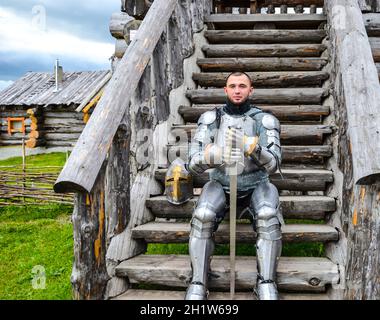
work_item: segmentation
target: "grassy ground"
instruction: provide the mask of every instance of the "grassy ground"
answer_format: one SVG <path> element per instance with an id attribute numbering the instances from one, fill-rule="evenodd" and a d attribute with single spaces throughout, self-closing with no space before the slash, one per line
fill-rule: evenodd
<path id="1" fill-rule="evenodd" d="M 72 206 L 52 205 L 18 207 L 12 206 L 0 207 L 0 299 L 9 299 L 28 300 L 32 299 L 57 300 L 72 299 L 70 278 L 73 260 L 73 243 L 71 218 Z M 41 155 L 28 156 L 26 160 L 27 167 L 54 166 L 63 166 L 66 159 L 66 153 L 54 153 Z M 22 160 L 21 156 L 0 161 L 0 166 L 22 165 Z"/>
<path id="2" fill-rule="evenodd" d="M 28 299 L 55 299 L 59 300 L 72 299 L 70 279 L 73 257 L 73 244 L 71 219 L 72 207 L 59 205 L 50 205 L 41 207 L 34 206 L 26 207 L 6 207 L 0 208 L 0 299 L 16 299 L 21 300 Z"/>
<path id="3" fill-rule="evenodd" d="M 56 153 L 52 153 L 37 155 L 27 156 L 26 159 L 26 165 L 27 167 L 32 166 L 30 167 L 52 166 L 62 166 L 65 164 L 66 158 L 66 153 L 58 153 L 54 152 Z M 22 165 L 22 157 L 15 157 L 4 160 L 0 160 L 0 166 Z"/>

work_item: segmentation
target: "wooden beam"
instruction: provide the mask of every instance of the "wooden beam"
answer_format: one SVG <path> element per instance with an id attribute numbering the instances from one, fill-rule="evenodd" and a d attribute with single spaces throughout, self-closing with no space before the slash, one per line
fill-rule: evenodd
<path id="1" fill-rule="evenodd" d="M 206 16 L 205 23 L 212 23 L 219 28 L 227 29 L 234 28 L 241 29 L 250 28 L 257 23 L 273 23 L 277 26 L 285 27 L 289 28 L 304 27 L 313 27 L 317 28 L 320 24 L 326 21 L 326 17 L 322 14 L 276 14 L 272 15 L 264 14 L 251 14 L 247 15 L 231 14 L 214 14 L 207 17 Z"/>
<path id="2" fill-rule="evenodd" d="M 322 69 L 327 64 L 327 60 L 323 58 L 297 58 L 291 57 L 281 58 L 266 57 L 262 58 L 201 58 L 197 59 L 197 64 L 203 71 L 214 72 L 251 71 L 263 71 L 261 72 L 270 71 L 317 71 Z"/>
<path id="3" fill-rule="evenodd" d="M 126 13 L 124 12 L 118 12 L 112 14 L 109 26 L 109 30 L 112 36 L 117 39 L 124 39 L 124 29 L 127 24 L 135 20 L 135 19 Z"/>
<path id="4" fill-rule="evenodd" d="M 133 289 L 131 289 L 119 296 L 114 298 L 113 300 L 137 300 L 141 301 L 148 300 L 184 300 L 185 296 L 185 291 L 161 290 Z M 329 296 L 325 293 L 318 294 L 314 293 L 303 293 L 283 293 L 279 293 L 280 300 L 329 300 Z M 207 300 L 230 300 L 230 292 L 210 292 Z M 257 300 L 255 296 L 252 292 L 236 292 L 233 300 Z"/>
<path id="5" fill-rule="evenodd" d="M 189 256 L 185 255 L 140 255 L 121 263 L 116 269 L 116 274 L 121 277 L 127 276 L 132 283 L 146 283 L 177 287 L 187 287 L 191 277 L 191 269 Z M 302 257 L 280 257 L 277 275 L 278 277 L 278 285 L 280 290 L 305 291 L 325 291 L 325 285 L 339 283 L 339 275 L 338 266 L 326 258 Z M 256 261 L 255 257 L 239 256 L 236 259 L 236 270 L 239 270 L 236 279 L 236 289 L 245 289 L 252 290 L 257 278 L 256 265 Z M 229 285 L 229 269 L 228 256 L 214 256 L 211 263 L 212 275 L 209 286 L 211 290 L 219 288 L 227 289 Z"/>
<path id="6" fill-rule="evenodd" d="M 326 35 L 326 31 L 317 29 L 315 30 L 294 30 L 278 29 L 276 30 L 209 30 L 205 31 L 205 36 L 211 44 L 218 44 L 216 43 L 224 44 L 231 43 L 240 44 L 249 43 L 253 44 L 268 43 L 320 43 Z"/>
<path id="7" fill-rule="evenodd" d="M 285 219 L 301 219 L 320 220 L 325 217 L 326 213 L 335 211 L 336 209 L 335 199 L 330 197 L 322 196 L 280 196 L 280 201 L 283 215 Z M 155 196 L 157 197 L 152 197 L 146 200 L 146 205 L 153 213 L 156 217 L 163 218 L 173 218 L 184 219 L 192 217 L 193 212 L 199 197 L 195 196 L 186 203 L 181 205 L 174 205 L 168 202 L 165 196 Z M 242 216 L 243 219 L 249 219 L 249 213 L 247 213 Z M 228 215 L 226 215 L 226 220 L 228 220 Z"/>
<path id="8" fill-rule="evenodd" d="M 206 45 L 202 47 L 202 49 L 208 58 L 221 57 L 319 57 L 327 47 L 323 44 L 261 44 L 257 45 L 251 44 L 217 45 Z"/>
<path id="9" fill-rule="evenodd" d="M 132 235 L 134 239 L 143 239 L 148 243 L 188 243 L 191 226 L 189 222 L 151 222 L 135 227 L 132 231 Z M 332 226 L 317 224 L 287 224 L 282 227 L 282 241 L 287 242 L 318 242 L 337 241 L 339 237 L 338 231 Z M 236 224 L 236 241 L 239 243 L 253 243 L 257 240 L 257 235 L 253 230 L 251 224 L 243 223 Z M 218 244 L 224 244 L 229 243 L 229 224 L 221 223 L 215 234 L 215 242 Z"/>
<path id="10" fill-rule="evenodd" d="M 250 97 L 251 102 L 255 104 L 282 104 L 286 105 L 303 104 L 317 104 L 321 103 L 322 98 L 327 96 L 328 92 L 322 88 L 287 88 L 285 89 L 256 89 Z M 210 104 L 225 103 L 226 96 L 223 89 L 198 89 L 196 90 L 191 90 L 187 91 L 186 96 L 194 103 Z"/>
<path id="11" fill-rule="evenodd" d="M 378 14 L 374 13 L 366 13 L 368 14 L 363 14 L 363 19 L 366 30 L 369 37 L 376 37 L 380 36 L 380 18 Z"/>
<path id="12" fill-rule="evenodd" d="M 253 86 L 257 88 L 264 87 L 262 88 L 301 87 L 321 86 L 323 82 L 329 78 L 329 71 L 274 71 L 272 72 L 247 72 L 253 81 Z M 193 80 L 203 87 L 224 87 L 226 83 L 226 78 L 231 73 L 225 72 L 202 72 L 200 73 L 193 73 Z"/>
<path id="13" fill-rule="evenodd" d="M 380 181 L 380 116 L 378 109 L 380 98 L 380 85 L 377 70 L 373 58 L 369 40 L 365 30 L 361 11 L 356 0 L 333 0 L 327 2 L 328 18 L 332 27 L 330 38 L 335 50 L 335 75 L 338 80 L 332 83 L 336 83 L 335 98 L 340 109 L 339 113 L 347 115 L 347 139 L 352 161 L 353 183 L 363 185 L 369 185 Z"/>
<path id="14" fill-rule="evenodd" d="M 120 62 L 102 97 L 80 137 L 54 186 L 56 192 L 86 191 L 90 192 L 111 144 L 123 116 L 127 109 L 131 98 L 138 85 L 140 79 L 162 33 L 177 3 L 175 0 L 156 0 L 152 4 L 135 37 Z"/>

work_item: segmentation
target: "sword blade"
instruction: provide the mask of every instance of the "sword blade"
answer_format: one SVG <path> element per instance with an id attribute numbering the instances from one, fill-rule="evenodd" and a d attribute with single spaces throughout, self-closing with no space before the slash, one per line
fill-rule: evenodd
<path id="1" fill-rule="evenodd" d="M 234 299 L 235 291 L 235 268 L 236 246 L 236 216 L 237 194 L 237 174 L 231 174 L 230 177 L 230 297 L 232 301 Z"/>

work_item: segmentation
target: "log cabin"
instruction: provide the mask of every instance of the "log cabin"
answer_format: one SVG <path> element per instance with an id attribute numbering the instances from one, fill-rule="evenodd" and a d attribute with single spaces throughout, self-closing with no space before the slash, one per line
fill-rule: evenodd
<path id="1" fill-rule="evenodd" d="M 62 67 L 57 60 L 53 72 L 28 72 L 8 87 L 0 92 L 0 146 L 8 146 L 21 145 L 23 138 L 28 148 L 44 147 L 48 148 L 57 147 L 65 147 L 72 149 L 85 126 L 111 76 L 111 71 L 94 71 L 64 72 Z"/>
<path id="2" fill-rule="evenodd" d="M 222 89 L 226 73 L 238 69 L 251 73 L 256 89 L 252 102 L 278 116 L 282 126 L 283 164 L 283 180 L 277 171 L 270 178 L 279 190 L 281 206 L 287 223 L 283 231 L 283 240 L 290 246 L 302 242 L 323 244 L 322 253 L 315 255 L 308 251 L 299 256 L 281 256 L 278 271 L 278 283 L 281 300 L 380 299 L 380 239 L 380 105 L 378 38 L 380 34 L 380 1 L 366 0 L 214 0 L 122 0 L 122 11 L 111 15 L 110 32 L 116 39 L 114 67 L 115 71 L 101 99 L 54 186 L 56 193 L 75 192 L 75 206 L 72 218 L 74 231 L 74 261 L 71 280 L 75 299 L 115 299 L 120 300 L 183 299 L 191 276 L 190 256 L 172 251 L 162 254 L 152 254 L 146 251 L 150 244 L 186 243 L 189 238 L 189 222 L 201 188 L 210 178 L 207 172 L 194 180 L 195 196 L 191 201 L 178 206 L 168 203 L 163 193 L 163 184 L 171 150 L 175 154 L 188 148 L 188 141 L 176 143 L 179 129 L 188 137 L 200 115 L 223 102 Z M 255 257 L 238 255 L 236 259 L 236 286 L 235 299 L 253 300 L 252 288 L 256 280 Z M 211 266 L 210 299 L 228 299 L 230 270 L 227 256 L 215 255 Z M 238 244 L 253 243 L 256 234 L 241 221 L 237 225 L 236 240 Z M 138 162 L 137 151 L 145 142 L 151 146 L 153 161 Z M 224 225 L 214 236 L 219 246 L 228 242 L 228 225 Z M 144 129 L 143 137 L 136 134 Z"/>

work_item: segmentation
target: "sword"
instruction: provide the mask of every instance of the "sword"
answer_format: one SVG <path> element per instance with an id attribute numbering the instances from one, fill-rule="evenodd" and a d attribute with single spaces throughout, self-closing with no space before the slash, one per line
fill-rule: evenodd
<path id="1" fill-rule="evenodd" d="M 236 217 L 237 195 L 237 163 L 232 163 L 229 168 L 230 184 L 230 299 L 233 300 L 235 293 L 235 271 L 236 249 Z M 231 156 L 232 148 L 232 143 L 231 139 L 228 139 L 227 147 L 228 151 L 228 155 Z M 231 138 L 231 136 L 228 137 Z"/>
<path id="2" fill-rule="evenodd" d="M 233 300 L 235 293 L 235 267 L 236 245 L 236 219 L 237 185 L 237 176 L 233 171 L 230 175 L 230 299 Z"/>

